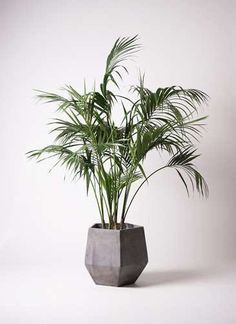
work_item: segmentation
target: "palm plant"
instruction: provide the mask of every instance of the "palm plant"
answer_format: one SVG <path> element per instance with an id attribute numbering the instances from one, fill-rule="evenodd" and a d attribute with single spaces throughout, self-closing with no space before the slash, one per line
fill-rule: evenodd
<path id="1" fill-rule="evenodd" d="M 151 91 L 144 86 L 144 77 L 140 76 L 138 85 L 131 87 L 132 95 L 135 99 L 116 94 L 108 87 L 112 84 L 119 89 L 119 83 L 127 69 L 124 65 L 124 61 L 130 58 L 140 48 L 136 36 L 131 38 L 118 38 L 107 58 L 104 76 L 99 90 L 87 91 L 85 86 L 82 93 L 77 91 L 70 85 L 64 87 L 65 96 L 49 92 L 39 91 L 38 98 L 48 102 L 57 102 L 59 111 L 65 118 L 56 118 L 49 124 L 53 126 L 52 132 L 57 134 L 54 143 L 41 149 L 27 152 L 28 157 L 35 158 L 39 161 L 50 158 L 56 158 L 56 163 L 52 166 L 63 165 L 72 175 L 74 179 L 85 178 L 87 193 L 93 189 L 101 220 L 102 228 L 117 229 L 123 229 L 127 214 L 138 192 L 147 181 L 158 172 L 167 168 L 175 169 L 189 194 L 189 188 L 195 189 L 203 196 L 208 196 L 208 187 L 203 177 L 196 168 L 193 163 L 198 156 L 194 143 L 200 134 L 205 117 L 198 118 L 194 117 L 201 105 L 207 101 L 208 97 L 204 92 L 194 89 L 184 89 L 178 86 L 159 88 L 155 91 Z M 170 157 L 168 162 L 148 175 L 144 172 L 143 163 L 150 150 L 167 151 Z M 120 124 L 115 123 L 113 116 L 114 103 L 120 106 L 123 118 Z M 133 184 L 141 180 L 135 192 L 131 190 Z"/>

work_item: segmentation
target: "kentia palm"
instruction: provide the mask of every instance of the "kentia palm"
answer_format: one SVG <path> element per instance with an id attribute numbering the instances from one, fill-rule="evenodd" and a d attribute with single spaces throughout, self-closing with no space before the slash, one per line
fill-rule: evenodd
<path id="1" fill-rule="evenodd" d="M 135 100 L 112 92 L 108 85 L 114 84 L 119 90 L 119 81 L 122 81 L 123 73 L 129 72 L 123 63 L 140 49 L 136 36 L 131 38 L 118 38 L 107 58 L 105 73 L 99 90 L 87 92 L 85 86 L 82 94 L 69 85 L 64 88 L 66 96 L 40 91 L 37 97 L 47 102 L 56 102 L 58 106 L 58 111 L 66 117 L 62 119 L 56 118 L 50 124 L 55 127 L 51 131 L 56 133 L 55 143 L 38 150 L 28 152 L 28 157 L 36 158 L 40 161 L 50 158 L 57 159 L 54 165 L 63 165 L 71 172 L 73 179 L 84 178 L 86 183 L 87 192 L 92 189 L 94 193 L 100 216 L 101 225 L 102 229 L 125 230 L 127 226 L 125 222 L 127 214 L 139 190 L 148 179 L 163 169 L 172 168 L 176 170 L 188 193 L 190 187 L 197 190 L 203 196 L 208 196 L 208 187 L 203 177 L 195 167 L 193 163 L 198 156 L 196 152 L 195 143 L 201 131 L 205 117 L 195 118 L 199 107 L 207 101 L 208 97 L 204 92 L 194 89 L 184 89 L 178 86 L 162 88 L 152 91 L 146 88 L 144 84 L 144 78 L 140 76 L 138 85 L 131 87 Z M 170 157 L 167 163 L 147 175 L 143 167 L 144 159 L 151 150 L 166 151 Z M 116 124 L 113 118 L 114 103 L 120 106 L 120 112 L 123 118 L 120 124 Z M 142 181 L 134 192 L 131 190 L 133 183 Z"/>

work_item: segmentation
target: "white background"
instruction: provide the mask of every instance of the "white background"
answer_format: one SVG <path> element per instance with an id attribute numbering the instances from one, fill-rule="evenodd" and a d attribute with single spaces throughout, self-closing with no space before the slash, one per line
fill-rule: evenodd
<path id="1" fill-rule="evenodd" d="M 0 320 L 1 324 L 102 323 L 161 323 L 178 323 L 235 324 L 236 314 L 234 309 L 235 287 L 236 224 L 235 209 L 236 152 L 235 139 L 236 103 L 235 84 L 235 37 L 236 1 L 105 1 L 52 1 L 0 0 L 0 32 L 1 152 L 0 166 L 1 178 L 0 255 Z M 98 87 L 103 74 L 106 56 L 114 42 L 120 36 L 131 36 L 139 34 L 143 49 L 129 66 L 131 73 L 126 82 L 127 86 L 137 81 L 139 67 L 146 75 L 146 85 L 154 90 L 158 87 L 176 85 L 201 89 L 209 94 L 211 99 L 204 113 L 209 114 L 208 125 L 199 145 L 199 150 L 202 154 L 198 162 L 198 167 L 206 178 L 210 189 L 210 197 L 207 201 L 196 196 L 188 198 L 182 184 L 173 171 L 166 171 L 153 178 L 140 194 L 130 212 L 128 221 L 145 226 L 149 255 L 149 265 L 134 287 L 124 288 L 99 287 L 94 285 L 84 267 L 84 255 L 86 242 L 87 228 L 99 220 L 94 198 L 86 196 L 83 183 L 71 183 L 69 179 L 64 181 L 64 170 L 56 170 L 48 175 L 50 163 L 36 164 L 26 159 L 25 152 L 51 143 L 52 137 L 46 124 L 54 116 L 55 106 L 37 104 L 32 89 L 55 91 L 68 83 L 80 91 L 85 77 L 89 88 L 93 88 L 94 79 Z M 163 162 L 158 154 L 152 154 L 146 162 L 147 171 L 153 170 Z"/>

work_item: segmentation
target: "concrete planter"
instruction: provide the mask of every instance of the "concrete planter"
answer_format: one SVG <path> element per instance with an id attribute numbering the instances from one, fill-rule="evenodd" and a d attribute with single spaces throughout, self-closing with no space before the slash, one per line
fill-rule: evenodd
<path id="1" fill-rule="evenodd" d="M 88 271 L 96 284 L 114 286 L 121 286 L 134 283 L 140 275 L 148 262 L 148 258 L 145 238 L 144 227 L 130 224 L 126 224 L 126 228 L 121 230 L 116 230 L 102 229 L 100 224 L 94 224 L 88 231 L 87 245 L 86 249 L 85 264 Z"/>

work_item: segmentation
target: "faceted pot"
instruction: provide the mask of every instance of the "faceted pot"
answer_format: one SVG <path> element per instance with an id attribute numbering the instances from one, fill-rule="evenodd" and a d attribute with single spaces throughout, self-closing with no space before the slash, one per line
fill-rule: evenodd
<path id="1" fill-rule="evenodd" d="M 96 224 L 89 228 L 88 232 L 85 262 L 86 267 L 91 276 L 96 284 L 112 286 L 119 286 L 128 285 L 134 283 L 143 271 L 148 262 L 148 259 L 144 228 L 141 226 L 130 224 L 125 224 L 125 228 L 120 230 L 102 229 L 100 224 Z"/>

